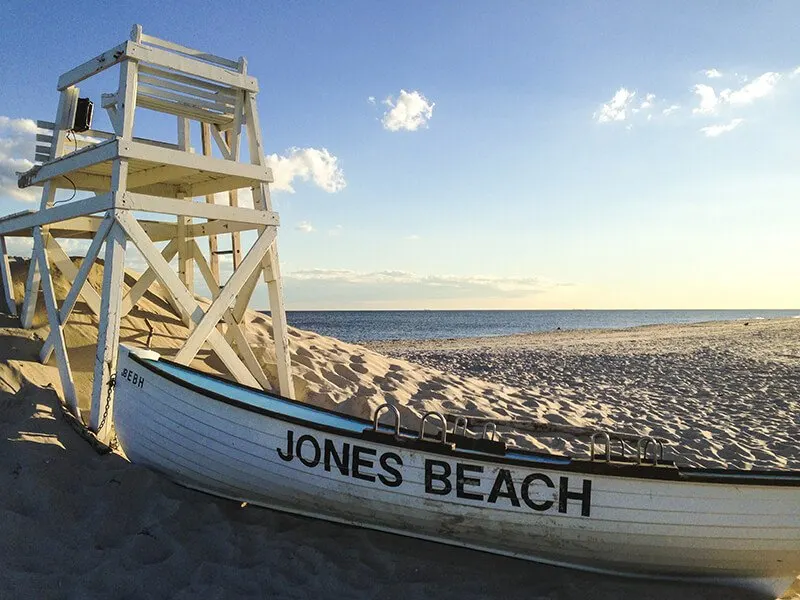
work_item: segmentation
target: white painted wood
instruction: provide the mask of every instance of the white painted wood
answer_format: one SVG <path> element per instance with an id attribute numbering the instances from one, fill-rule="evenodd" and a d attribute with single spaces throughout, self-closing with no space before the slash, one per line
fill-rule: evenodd
<path id="1" fill-rule="evenodd" d="M 244 363 L 264 390 L 269 390 L 273 388 L 262 368 L 238 322 L 234 319 L 232 311 L 229 307 L 223 314 L 223 318 L 227 326 L 225 337 L 228 341 L 233 343 Z M 197 263 L 200 271 L 207 285 L 212 292 L 212 299 L 216 299 L 219 295 L 219 284 L 210 267 L 196 245 L 195 251 L 198 258 Z"/>
<path id="2" fill-rule="evenodd" d="M 210 125 L 210 131 L 221 153 L 226 160 L 232 160 L 231 149 L 219 128 L 215 125 Z"/>
<path id="3" fill-rule="evenodd" d="M 181 308 L 183 314 L 195 324 L 200 322 L 204 313 L 194 298 L 188 291 L 146 235 L 141 227 L 131 215 L 124 212 L 118 216 L 118 222 L 123 226 L 129 238 L 137 247 L 154 271 L 161 284 L 169 290 Z M 218 331 L 212 330 L 207 340 L 212 349 L 222 361 L 237 381 L 246 385 L 257 387 L 258 383 L 227 342 Z"/>
<path id="4" fill-rule="evenodd" d="M 151 146 L 133 141 L 119 143 L 119 157 L 135 160 L 140 160 L 167 165 L 171 165 L 211 172 L 216 174 L 236 176 L 253 180 L 271 182 L 273 179 L 271 170 L 257 166 L 244 164 L 212 157 L 206 157 L 200 154 L 191 154 L 178 150 Z"/>
<path id="5" fill-rule="evenodd" d="M 13 316 L 17 315 L 16 299 L 14 294 L 13 281 L 11 274 L 7 251 L 6 241 L 4 236 L 0 236 L 0 277 L 2 277 L 3 296 L 7 310 Z"/>
<path id="6" fill-rule="evenodd" d="M 139 76 L 140 90 L 146 85 L 173 91 L 178 93 L 183 97 L 195 97 L 212 101 L 216 104 L 221 104 L 229 108 L 225 112 L 231 112 L 234 105 L 234 95 L 232 90 L 220 87 L 212 91 L 201 89 L 193 85 L 186 85 L 182 82 L 177 80 L 166 71 L 160 72 L 157 74 L 149 74 L 153 71 L 143 69 Z"/>
<path id="7" fill-rule="evenodd" d="M 44 209 L 36 212 L 24 213 L 12 218 L 0 221 L 0 235 L 6 235 L 35 226 L 51 224 L 88 214 L 105 211 L 113 207 L 113 197 L 111 193 L 107 193 L 82 200 L 78 200 Z"/>
<path id="8" fill-rule="evenodd" d="M 128 48 L 129 42 L 123 42 L 123 43 L 80 65 L 60 76 L 58 82 L 57 89 L 61 91 L 111 67 L 123 61 L 128 57 Z"/>
<path id="9" fill-rule="evenodd" d="M 237 69 L 239 64 L 235 61 L 190 48 L 171 42 L 148 35 L 141 35 L 141 43 L 155 46 L 174 51 L 204 61 L 217 64 L 224 67 Z"/>
<path id="10" fill-rule="evenodd" d="M 39 265 L 37 253 L 37 248 L 34 241 L 34 244 L 26 281 L 25 293 L 21 310 L 20 317 L 21 324 L 23 328 L 28 329 L 32 327 L 41 279 L 41 275 L 39 271 Z"/>
<path id="11" fill-rule="evenodd" d="M 27 187 L 43 183 L 61 175 L 66 174 L 97 164 L 112 160 L 118 156 L 118 141 L 114 139 L 81 150 L 70 154 L 43 165 L 34 172 L 29 171 L 19 178 L 20 187 Z M 62 151 L 58 148 L 57 152 Z"/>
<path id="12" fill-rule="evenodd" d="M 277 213 L 259 212 L 251 209 L 232 207 L 222 205 L 191 202 L 184 200 L 175 200 L 131 192 L 126 192 L 117 196 L 117 207 L 131 210 L 164 214 L 172 214 L 212 219 L 219 219 L 231 221 L 274 226 L 280 222 Z"/>
<path id="13" fill-rule="evenodd" d="M 79 295 L 85 297 L 89 295 L 85 288 L 90 288 L 96 298 L 100 299 L 96 292 L 87 281 L 90 270 L 95 262 L 101 247 L 113 223 L 112 216 L 105 216 L 99 228 L 76 274 L 72 277 L 73 283 L 59 311 L 60 323 L 64 326 L 67 322 Z M 52 329 L 40 353 L 40 359 L 42 363 L 48 362 L 56 342 L 55 333 Z M 98 300 L 97 310 L 93 310 L 99 317 L 102 301 Z"/>
<path id="14" fill-rule="evenodd" d="M 243 261 L 223 287 L 202 318 L 175 357 L 176 362 L 183 364 L 189 364 L 218 323 L 246 282 L 248 278 L 259 265 L 264 255 L 268 251 L 276 236 L 275 228 L 270 228 L 261 233 Z"/>
<path id="15" fill-rule="evenodd" d="M 247 223 L 235 222 L 223 219 L 217 219 L 202 223 L 195 223 L 187 228 L 187 237 L 193 238 L 207 236 L 209 237 L 224 233 L 239 232 L 259 229 L 261 225 Z"/>
<path id="16" fill-rule="evenodd" d="M 129 291 L 123 299 L 121 311 L 121 316 L 125 317 L 156 280 L 156 275 L 152 267 L 148 267 Z M 177 253 L 178 249 L 178 240 L 173 238 L 161 252 L 162 256 L 166 262 L 171 261 Z M 172 306 L 180 316 L 181 311 L 177 306 Z"/>
<path id="17" fill-rule="evenodd" d="M 67 254 L 54 238 L 51 235 L 47 240 L 46 244 L 52 264 L 57 267 L 68 281 L 72 284 L 76 282 L 79 271 Z M 87 283 L 79 289 L 80 295 L 90 309 L 96 316 L 100 315 L 101 300 L 99 295 L 93 287 Z"/>
<path id="18" fill-rule="evenodd" d="M 119 224 L 114 224 L 107 235 L 105 242 L 106 247 L 104 260 L 101 317 L 98 330 L 98 341 L 93 376 L 90 421 L 90 427 L 96 434 L 99 440 L 106 443 L 111 439 L 113 418 L 110 416 L 113 409 L 114 391 L 112 376 L 116 371 L 120 330 L 120 312 L 124 281 L 124 261 L 126 246 L 126 238 Z M 109 418 L 102 419 L 108 413 Z"/>
<path id="19" fill-rule="evenodd" d="M 178 251 L 178 270 L 180 279 L 190 293 L 194 294 L 194 263 L 192 258 L 193 250 L 193 246 L 190 239 L 187 240 L 186 233 L 187 225 L 191 224 L 191 218 L 179 213 L 177 217 Z M 183 152 L 187 152 L 191 149 L 190 122 L 188 118 L 178 118 L 178 146 Z M 184 203 L 184 205 L 193 203 L 191 198 L 184 200 L 177 200 Z"/>
<path id="20" fill-rule="evenodd" d="M 213 286 L 209 288 L 213 296 L 219 290 L 220 272 L 219 266 L 218 243 L 218 236 L 214 233 L 209 233 L 208 237 L 210 265 L 209 268 L 214 282 Z M 211 139 L 211 133 L 212 125 L 207 123 L 201 123 L 201 142 L 202 152 L 204 156 L 212 156 Z M 215 205 L 215 196 L 212 194 L 205 196 L 206 203 L 210 205 Z M 194 230 L 190 233 L 186 233 L 194 238 Z M 198 246 L 197 254 L 200 254 Z"/>
<path id="21" fill-rule="evenodd" d="M 69 359 L 63 334 L 63 327 L 59 314 L 49 268 L 48 255 L 40 228 L 36 227 L 33 231 L 36 251 L 36 256 L 31 259 L 38 262 L 39 270 L 42 275 L 41 280 L 43 294 L 50 327 L 51 335 L 55 334 L 54 343 L 58 369 L 65 401 L 70 410 L 76 417 L 81 418 L 74 383 L 72 377 Z"/>
<path id="22" fill-rule="evenodd" d="M 136 61 L 128 60 L 121 63 L 120 70 L 119 88 L 117 92 L 117 110 L 121 115 L 120 120 L 121 128 L 119 133 L 124 140 L 132 140 L 133 136 L 134 120 L 135 111 L 138 86 L 138 65 Z"/>
<path id="23" fill-rule="evenodd" d="M 676 469 L 665 467 L 655 469 L 674 479 L 657 479 L 642 472 L 623 476 L 577 471 L 542 457 L 516 455 L 513 465 L 494 455 L 479 453 L 448 454 L 365 440 L 359 435 L 372 424 L 299 404 L 288 404 L 268 394 L 237 389 L 229 384 L 194 374 L 181 376 L 182 367 L 135 362 L 123 353 L 119 366 L 121 374 L 115 414 L 120 442 L 131 461 L 155 469 L 183 485 L 228 498 L 314 517 L 578 569 L 648 578 L 703 578 L 759 585 L 758 578 L 793 579 L 800 568 L 800 520 L 796 519 L 800 498 L 800 472 L 785 476 L 788 485 L 750 484 L 681 480 Z M 289 430 L 295 442 L 307 435 L 321 447 L 327 442 L 341 456 L 346 443 L 350 454 L 343 474 L 333 461 L 316 460 L 310 438 L 303 446 L 305 462 L 277 454 L 286 449 Z M 426 462 L 432 460 L 449 467 L 450 493 L 437 496 L 426 483 Z M 563 476 L 571 493 L 581 493 L 584 479 L 590 481 L 589 515 L 582 515 L 583 500 L 566 497 L 565 513 L 559 510 L 559 484 Z M 486 501 L 505 468 L 517 503 L 506 494 Z M 389 475 L 379 460 L 387 455 L 402 479 L 395 487 L 386 486 L 378 475 Z M 546 476 L 555 486 L 528 483 L 528 498 L 540 507 L 535 510 L 522 500 L 521 488 L 529 475 Z M 471 482 L 461 484 L 473 497 L 457 494 L 457 464 L 467 465 Z M 220 401 L 210 394 L 268 408 L 273 414 L 264 414 Z M 167 369 L 178 380 L 164 378 L 157 369 Z M 195 388 L 180 384 L 181 377 L 194 382 Z M 361 447 L 357 468 L 354 448 Z M 282 419 L 291 414 L 293 423 Z"/>
<path id="24" fill-rule="evenodd" d="M 258 85 L 255 78 L 242 74 L 192 58 L 173 53 L 159 48 L 145 46 L 130 41 L 126 48 L 126 53 L 129 57 L 161 68 L 174 70 L 191 76 L 203 78 L 222 85 L 229 86 L 252 92 L 258 92 Z"/>

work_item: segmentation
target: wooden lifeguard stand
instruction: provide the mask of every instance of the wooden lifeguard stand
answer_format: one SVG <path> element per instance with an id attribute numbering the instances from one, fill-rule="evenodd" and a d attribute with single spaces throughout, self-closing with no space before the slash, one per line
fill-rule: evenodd
<path id="1" fill-rule="evenodd" d="M 0 218 L 0 268 L 4 297 L 13 312 L 16 308 L 6 252 L 5 236 L 33 236 L 34 245 L 20 318 L 23 326 L 30 329 L 40 287 L 44 297 L 51 331 L 39 357 L 44 362 L 55 352 L 65 399 L 70 410 L 80 419 L 77 399 L 64 336 L 65 325 L 79 295 L 100 320 L 93 380 L 89 426 L 102 442 L 111 439 L 111 419 L 104 419 L 113 401 L 113 375 L 116 370 L 120 321 L 157 279 L 167 291 L 172 305 L 192 331 L 173 360 L 187 365 L 206 342 L 238 382 L 266 389 L 271 387 L 240 326 L 259 278 L 267 283 L 281 395 L 294 397 L 286 322 L 276 242 L 278 216 L 272 209 L 269 190 L 272 174 L 266 163 L 255 97 L 258 90 L 256 79 L 248 75 L 246 60 L 232 61 L 143 34 L 141 26 L 135 25 L 130 39 L 60 76 L 58 83 L 60 98 L 55 122 L 38 122 L 36 166 L 20 176 L 19 187 L 43 186 L 40 209 Z M 84 128 L 75 123 L 85 123 L 86 103 L 79 100 L 79 82 L 119 64 L 119 86 L 115 93 L 102 95 L 102 105 L 112 121 L 113 133 Z M 133 136 L 137 107 L 177 116 L 178 143 L 164 143 Z M 124 259 L 128 241 L 140 251 L 149 267 L 123 298 Z M 234 272 L 225 284 L 220 283 L 217 235 L 231 233 Z M 59 237 L 92 239 L 86 258 L 77 269 L 57 242 Z M 204 312 L 192 293 L 195 263 L 211 291 L 214 300 Z M 56 303 L 50 267 L 54 264 L 71 282 L 71 288 L 60 308 Z M 105 241 L 102 294 L 98 295 L 86 278 Z M 55 195 L 58 188 L 91 192 L 92 197 L 55 204 Z M 201 123 L 202 155 L 192 152 L 190 131 L 192 121 Z M 239 232 L 255 229 L 258 238 L 243 257 Z M 254 208 L 238 207 L 237 189 L 251 188 Z M 239 161 L 243 130 L 248 140 L 249 163 Z M 142 212 L 175 216 L 175 221 L 144 220 Z M 209 237 L 209 261 L 197 245 L 197 237 Z M 227 193 L 228 205 L 215 204 L 215 194 Z M 178 254 L 178 273 L 168 264 Z M 161 251 L 154 243 L 170 241 Z M 217 325 L 224 321 L 224 336 Z M 212 139 L 220 156 L 214 156 Z"/>

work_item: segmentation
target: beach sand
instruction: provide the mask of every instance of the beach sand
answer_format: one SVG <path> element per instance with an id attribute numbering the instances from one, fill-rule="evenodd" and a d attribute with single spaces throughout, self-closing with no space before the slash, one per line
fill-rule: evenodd
<path id="1" fill-rule="evenodd" d="M 37 357 L 48 328 L 41 305 L 32 331 L 19 329 L 18 320 L 0 315 L 0 590 L 0 598 L 426 598 L 660 598 L 667 599 L 756 598 L 745 590 L 691 584 L 641 581 L 578 572 L 282 514 L 186 490 L 116 454 L 98 456 L 61 418 L 59 374 L 53 362 L 42 366 Z M 476 340 L 372 344 L 372 349 L 292 329 L 290 343 L 300 399 L 364 417 L 386 400 L 400 405 L 404 423 L 413 426 L 421 412 L 433 410 L 506 418 L 514 416 L 656 434 L 686 445 L 679 455 L 696 464 L 799 468 L 797 390 L 800 385 L 800 320 L 639 328 L 625 331 L 568 332 Z M 166 357 L 174 354 L 188 330 L 171 312 L 162 291 L 155 287 L 123 321 L 122 342 L 142 346 L 147 338 L 146 318 L 155 328 L 151 347 Z M 87 407 L 97 326 L 86 305 L 79 303 L 65 332 L 83 408 Z M 249 312 L 248 336 L 254 345 L 265 347 L 270 335 L 269 317 Z M 503 437 L 519 445 L 565 449 L 567 445 L 511 432 Z M 204 350 L 192 364 L 206 371 L 219 370 L 219 362 Z M 12 264 L 17 298 L 21 298 L 26 265 L 21 260 Z M 259 353 L 264 367 L 275 381 L 274 355 L 269 350 Z M 61 299 L 67 291 L 66 282 L 57 278 L 54 285 Z M 100 266 L 92 270 L 91 283 L 99 288 Z M 786 597 L 800 598 L 800 579 Z"/>

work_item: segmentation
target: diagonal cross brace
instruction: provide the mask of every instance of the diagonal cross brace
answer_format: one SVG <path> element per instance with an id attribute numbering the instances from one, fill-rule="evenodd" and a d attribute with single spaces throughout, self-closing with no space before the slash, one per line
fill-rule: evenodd
<path id="1" fill-rule="evenodd" d="M 199 323 L 205 314 L 192 295 L 180 280 L 177 274 L 172 270 L 136 219 L 125 211 L 120 211 L 117 220 L 123 228 L 130 239 L 139 250 L 152 268 L 162 285 L 169 291 L 188 318 L 195 323 Z M 240 383 L 254 387 L 258 387 L 258 382 L 242 362 L 225 339 L 216 329 L 212 328 L 207 340 L 212 349 L 233 375 Z"/>
<path id="2" fill-rule="evenodd" d="M 211 331 L 216 331 L 215 328 L 251 275 L 260 265 L 263 258 L 269 250 L 276 237 L 277 232 L 275 227 L 267 227 L 259 236 L 239 266 L 234 272 L 214 300 L 197 326 L 192 332 L 176 356 L 175 361 L 182 364 L 187 364 L 192 360 L 208 337 Z"/>

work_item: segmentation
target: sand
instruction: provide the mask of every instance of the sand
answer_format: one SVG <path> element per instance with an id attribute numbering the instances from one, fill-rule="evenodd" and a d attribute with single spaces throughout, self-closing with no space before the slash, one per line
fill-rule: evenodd
<path id="1" fill-rule="evenodd" d="M 62 420 L 55 364 L 40 365 L 37 355 L 48 328 L 40 306 L 33 330 L 20 330 L 16 319 L 0 315 L 0 557 L 0 598 L 268 598 L 569 598 L 753 598 L 747 591 L 692 584 L 638 581 L 588 574 L 276 513 L 183 489 L 116 454 L 99 456 Z M 596 332 L 573 332 L 449 342 L 375 344 L 372 349 L 292 329 L 291 346 L 299 395 L 305 401 L 365 417 L 386 400 L 402 406 L 403 423 L 413 424 L 423 410 L 438 410 L 499 417 L 526 416 L 567 423 L 655 433 L 682 443 L 688 463 L 799 468 L 797 394 L 800 354 L 800 321 L 784 320 Z M 171 312 L 162 292 L 156 287 L 123 322 L 123 342 L 143 346 L 149 321 L 154 326 L 153 348 L 167 357 L 175 353 L 187 330 Z M 87 307 L 80 302 L 66 332 L 78 390 L 86 408 L 97 327 Z M 268 316 L 249 313 L 248 337 L 263 347 L 271 334 Z M 558 443 L 508 431 L 505 438 L 520 445 L 566 448 Z M 204 350 L 193 365 L 209 371 L 218 370 L 219 362 Z M 20 261 L 13 265 L 17 297 L 21 298 L 26 265 Z M 274 382 L 274 357 L 267 350 L 259 355 Z M 55 280 L 58 297 L 66 295 L 66 282 Z M 100 267 L 95 266 L 90 280 L 99 289 Z M 786 597 L 800 598 L 800 579 Z"/>

